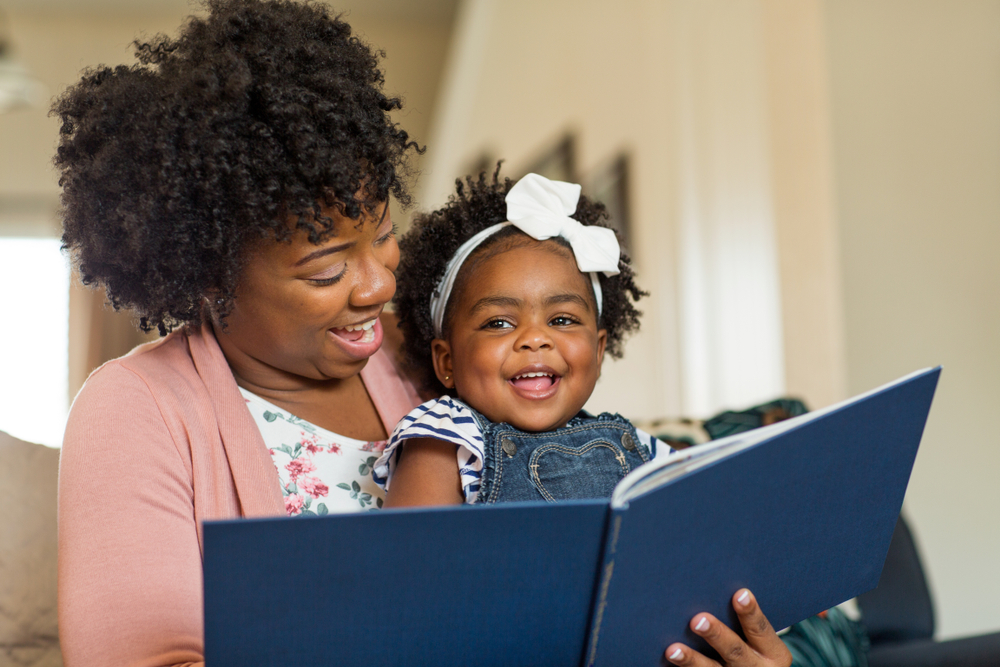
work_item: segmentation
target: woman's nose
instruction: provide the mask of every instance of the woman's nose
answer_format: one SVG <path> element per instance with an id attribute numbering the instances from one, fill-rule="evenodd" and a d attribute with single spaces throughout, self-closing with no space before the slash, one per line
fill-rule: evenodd
<path id="1" fill-rule="evenodd" d="M 356 274 L 357 278 L 355 286 L 351 294 L 351 305 L 358 307 L 386 304 L 390 301 L 395 291 L 395 279 L 392 269 L 373 252 L 362 261 Z"/>

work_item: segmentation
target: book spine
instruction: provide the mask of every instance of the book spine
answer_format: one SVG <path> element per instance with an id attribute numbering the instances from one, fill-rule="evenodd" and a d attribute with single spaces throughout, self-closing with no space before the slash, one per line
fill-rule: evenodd
<path id="1" fill-rule="evenodd" d="M 586 667 L 593 667 L 596 663 L 599 638 L 601 626 L 607 601 L 607 597 L 614 571 L 616 548 L 622 520 L 623 510 L 612 510 L 612 519 L 608 536 L 606 541 L 605 551 L 596 601 L 593 607 L 592 620 L 585 662 Z"/>

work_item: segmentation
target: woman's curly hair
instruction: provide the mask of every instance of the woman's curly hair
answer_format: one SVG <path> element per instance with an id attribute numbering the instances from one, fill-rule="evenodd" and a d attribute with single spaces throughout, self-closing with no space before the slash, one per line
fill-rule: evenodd
<path id="1" fill-rule="evenodd" d="M 500 164 L 490 179 L 485 174 L 456 181 L 457 191 L 441 209 L 415 216 L 410 230 L 399 240 L 401 258 L 396 272 L 397 288 L 393 301 L 404 338 L 404 358 L 423 389 L 438 395 L 454 392 L 440 383 L 434 372 L 430 343 L 436 338 L 430 310 L 430 298 L 444 274 L 446 266 L 461 244 L 480 231 L 507 219 L 505 197 L 515 182 L 508 178 L 499 180 Z M 620 274 L 609 277 L 599 273 L 603 304 L 598 326 L 607 330 L 606 352 L 616 358 L 622 357 L 624 336 L 638 330 L 641 313 L 632 303 L 649 294 L 638 287 L 628 255 L 622 251 L 619 262 Z M 444 334 L 447 338 L 452 315 L 451 305 L 457 301 L 468 272 L 484 259 L 517 246 L 529 238 L 514 226 L 500 230 L 485 241 L 468 258 L 460 271 L 445 311 Z M 607 227 L 608 214 L 603 204 L 581 196 L 572 217 L 583 224 Z M 569 248 L 569 244 L 559 236 L 551 239 Z"/>
<path id="2" fill-rule="evenodd" d="M 391 195 L 408 206 L 409 149 L 421 150 L 388 116 L 402 101 L 384 95 L 380 56 L 351 33 L 351 28 L 318 4 L 285 0 L 207 0 L 208 16 L 189 18 L 176 39 L 161 35 L 135 44 L 138 65 L 90 69 L 54 103 L 53 114 L 61 117 L 60 140 L 55 162 L 61 173 L 64 226 L 63 245 L 75 254 L 83 283 L 104 285 L 113 307 L 135 310 L 145 331 L 155 328 L 163 335 L 179 324 L 201 322 L 204 299 L 210 296 L 222 317 L 230 311 L 248 246 L 261 238 L 289 239 L 292 219 L 316 244 L 331 234 L 333 221 L 321 213 L 321 204 L 335 207 L 352 220 L 371 213 Z"/>

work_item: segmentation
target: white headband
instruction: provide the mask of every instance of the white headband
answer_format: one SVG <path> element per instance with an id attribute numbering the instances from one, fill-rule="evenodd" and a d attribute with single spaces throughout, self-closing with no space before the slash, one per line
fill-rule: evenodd
<path id="1" fill-rule="evenodd" d="M 602 293 L 596 271 L 602 271 L 607 276 L 617 275 L 620 249 L 615 233 L 604 227 L 584 225 L 569 216 L 575 212 L 581 191 L 580 185 L 550 180 L 537 174 L 530 173 L 513 186 L 506 196 L 508 222 L 499 223 L 483 230 L 462 244 L 448 263 L 443 276 L 430 298 L 430 309 L 436 337 L 442 337 L 445 310 L 460 269 L 471 254 L 481 243 L 504 227 L 512 224 L 533 238 L 540 241 L 559 236 L 566 239 L 571 246 L 580 272 L 589 273 L 596 300 L 598 317 L 602 311 Z"/>

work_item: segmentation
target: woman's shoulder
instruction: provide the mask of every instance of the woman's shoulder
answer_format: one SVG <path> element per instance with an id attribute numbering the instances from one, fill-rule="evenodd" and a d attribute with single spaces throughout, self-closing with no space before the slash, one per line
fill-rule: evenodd
<path id="1" fill-rule="evenodd" d="M 140 379 L 156 388 L 168 388 L 187 385 L 196 377 L 206 381 L 232 378 L 225 359 L 210 329 L 185 327 L 176 330 L 164 337 L 138 346 L 123 356 L 106 362 L 92 372 L 84 386 L 85 391 L 89 385 L 99 384 L 105 388 L 130 381 L 126 378 Z"/>
<path id="2" fill-rule="evenodd" d="M 179 406 L 206 398 L 205 393 L 227 381 L 236 385 L 214 338 L 206 340 L 202 331 L 176 330 L 160 340 L 140 345 L 124 356 L 108 361 L 92 372 L 74 400 L 70 419 L 91 419 L 94 415 L 127 414 L 162 410 L 173 403 Z"/>

